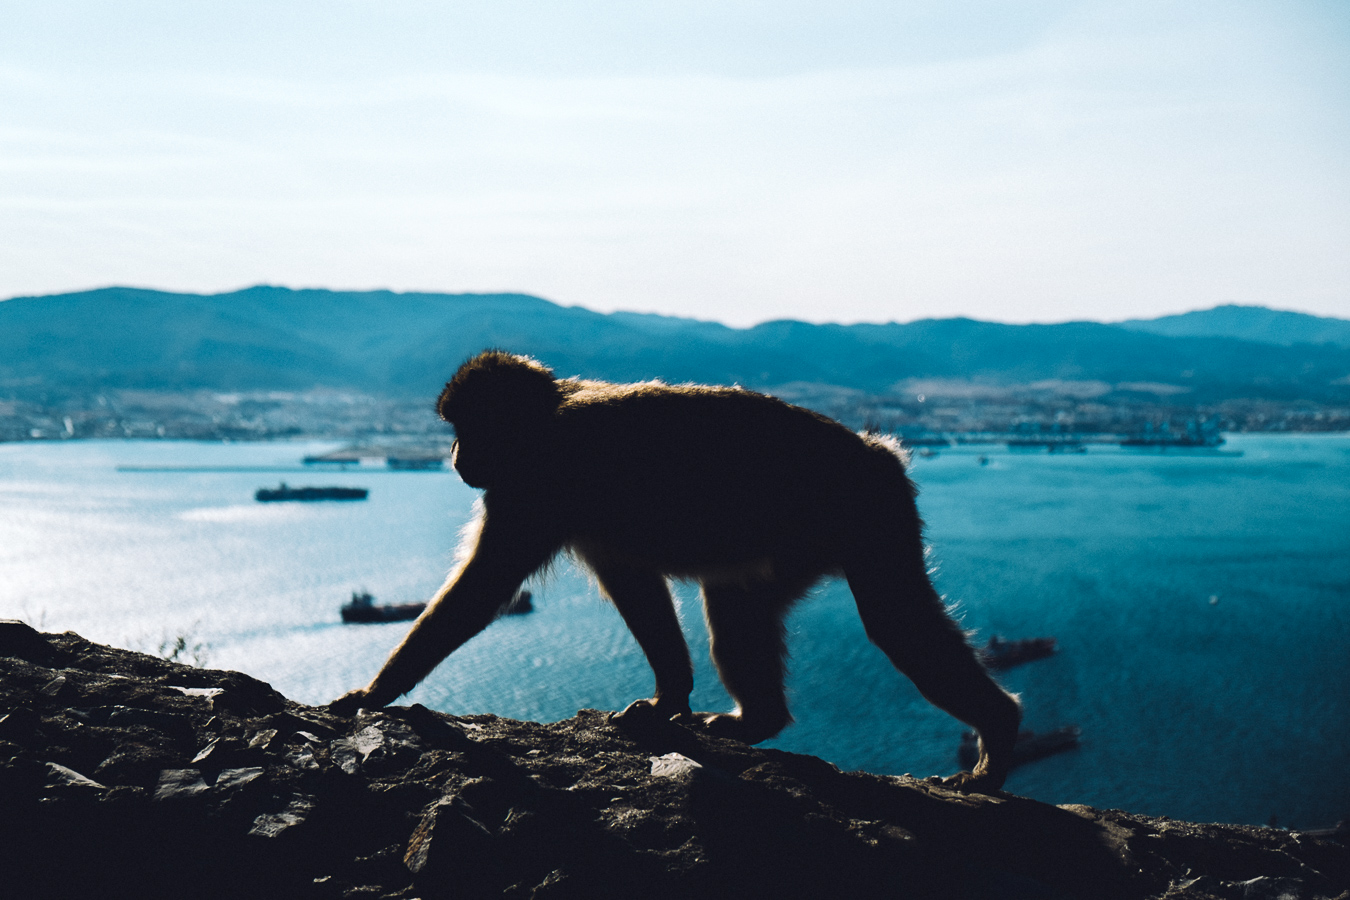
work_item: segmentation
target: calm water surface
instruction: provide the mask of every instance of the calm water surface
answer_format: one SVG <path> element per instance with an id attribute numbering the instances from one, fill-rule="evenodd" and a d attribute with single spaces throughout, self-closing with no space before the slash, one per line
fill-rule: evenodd
<path id="1" fill-rule="evenodd" d="M 913 464 L 941 589 L 980 637 L 1055 635 L 1060 654 L 1004 674 L 1004 683 L 1023 695 L 1029 727 L 1082 726 L 1082 749 L 1017 769 L 1007 788 L 1054 803 L 1077 802 L 1182 818 L 1315 827 L 1350 814 L 1350 436 L 1234 436 L 1226 447 L 1241 455 L 1017 454 L 948 452 Z M 382 603 L 425 599 L 439 585 L 476 495 L 451 473 L 303 472 L 299 458 L 335 445 L 316 443 L 69 442 L 0 445 L 0 617 L 20 617 L 48 631 L 74 630 L 92 639 L 150 651 L 180 634 L 203 646 L 208 666 L 244 670 L 303 702 L 322 703 L 370 678 L 407 625 L 342 626 L 337 609 L 354 588 L 369 588 Z M 409 699 L 454 713 L 487 712 L 546 721 L 568 717 L 581 707 L 616 709 L 651 690 L 651 672 L 619 618 L 581 574 L 564 565 L 536 591 L 537 613 L 497 622 L 440 667 Z M 789 619 L 793 724 L 771 746 L 819 755 L 847 769 L 922 774 L 953 772 L 961 725 L 928 705 L 866 640 L 845 587 L 828 581 Z M 293 484 L 343 484 L 370 488 L 368 502 L 258 505 L 252 491 L 284 479 Z M 729 707 L 711 668 L 694 590 L 678 591 L 697 666 L 695 708 Z M 125 471 L 120 466 L 256 467 L 278 471 Z"/>

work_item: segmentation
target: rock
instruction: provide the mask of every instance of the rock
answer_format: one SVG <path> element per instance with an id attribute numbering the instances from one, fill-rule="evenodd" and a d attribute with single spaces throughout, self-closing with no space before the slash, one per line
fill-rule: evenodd
<path id="1" fill-rule="evenodd" d="M 248 743 L 238 736 L 217 736 L 210 738 L 209 742 L 202 747 L 190 761 L 192 765 L 202 765 L 222 768 L 244 766 L 266 758 L 265 754 L 250 747 Z"/>
<path id="2" fill-rule="evenodd" d="M 114 728 L 126 728 L 130 726 L 139 726 L 162 732 L 176 740 L 190 742 L 195 739 L 196 730 L 192 721 L 189 717 L 177 712 L 170 712 L 121 706 L 113 708 L 106 721 L 108 725 Z"/>
<path id="3" fill-rule="evenodd" d="M 44 635 L 0 622 L 0 878 L 5 896 L 60 898 L 90 895 L 155 898 L 268 896 L 421 898 L 460 897 L 688 897 L 1087 898 L 1107 900 L 1350 900 L 1350 851 L 1346 829 L 1299 833 L 1256 827 L 1194 824 L 1079 806 L 1057 807 L 1008 794 L 964 795 L 912 778 L 843 772 L 818 759 L 716 739 L 666 721 L 615 724 L 594 710 L 548 725 L 481 716 L 454 717 L 413 705 L 343 717 L 288 701 L 268 686 L 239 673 L 195 669 L 91 643 L 74 634 Z"/>
<path id="4" fill-rule="evenodd" d="M 672 752 L 658 757 L 651 757 L 651 763 L 650 774 L 655 777 L 674 777 L 690 773 L 693 769 L 702 768 L 701 764 L 679 753 Z"/>
<path id="5" fill-rule="evenodd" d="M 435 802 L 423 816 L 411 837 L 403 858 L 405 864 L 419 885 L 435 889 L 441 886 L 461 883 L 471 880 L 481 884 L 492 880 L 496 874 L 491 864 L 497 855 L 492 852 L 493 835 L 486 826 L 475 817 L 473 808 L 458 795 L 452 795 Z"/>
<path id="6" fill-rule="evenodd" d="M 194 768 L 183 768 L 181 769 L 166 769 L 161 772 L 153 794 L 155 801 L 165 801 L 180 802 L 191 798 L 210 790 L 200 771 Z"/>
<path id="7" fill-rule="evenodd" d="M 291 797 L 284 809 L 276 813 L 260 815 L 254 821 L 249 833 L 253 836 L 272 839 L 277 838 L 292 829 L 305 823 L 315 806 L 315 797 L 297 794 Z"/>
<path id="8" fill-rule="evenodd" d="M 370 754 L 379 748 L 384 742 L 383 732 L 373 726 L 367 726 L 351 736 L 337 739 L 332 744 L 330 751 L 334 762 L 345 772 L 350 775 L 356 774 Z"/>
<path id="9" fill-rule="evenodd" d="M 350 736 L 339 738 L 331 742 L 330 751 L 333 760 L 346 774 L 356 774 L 359 769 L 373 774 L 383 771 L 394 770 L 420 756 L 421 742 L 406 724 L 363 709 L 356 716 L 358 724 L 370 722 Z"/>
<path id="10" fill-rule="evenodd" d="M 32 737 L 40 722 L 39 716 L 30 708 L 21 706 L 0 717 L 0 739 L 16 741 L 24 741 Z"/>
<path id="11" fill-rule="evenodd" d="M 19 620 L 9 619 L 0 619 L 0 656 L 12 657 L 43 665 L 50 665 L 59 658 L 59 653 L 46 637 L 26 623 Z"/>
<path id="12" fill-rule="evenodd" d="M 285 754 L 285 761 L 294 768 L 299 769 L 320 770 L 321 766 L 313 750 L 309 745 L 287 750 Z"/>
<path id="13" fill-rule="evenodd" d="M 107 790 L 106 786 L 95 781 L 67 767 L 54 763 L 47 763 L 48 776 L 46 787 L 50 789 L 55 788 L 69 788 L 102 790 Z"/>
<path id="14" fill-rule="evenodd" d="M 1244 900 L 1299 900 L 1303 893 L 1303 883 L 1297 879 L 1265 876 L 1261 876 L 1231 885 L 1231 887 L 1240 889 L 1240 897 Z"/>
<path id="15" fill-rule="evenodd" d="M 153 747 L 137 741 L 126 741 L 121 744 L 95 768 L 94 775 L 115 784 L 148 786 L 156 784 L 162 771 L 182 764 L 181 755 L 170 748 Z"/>
<path id="16" fill-rule="evenodd" d="M 222 790 L 235 790 L 262 776 L 264 769 L 258 766 L 222 770 L 216 779 L 215 787 Z"/>
<path id="17" fill-rule="evenodd" d="M 256 731 L 249 740 L 248 745 L 248 749 L 262 750 L 266 750 L 271 744 L 278 734 L 278 729 L 272 728 Z"/>
<path id="18" fill-rule="evenodd" d="M 67 683 L 67 679 L 65 675 L 61 674 L 54 677 L 37 690 L 39 693 L 47 697 L 53 698 L 57 697 Z"/>

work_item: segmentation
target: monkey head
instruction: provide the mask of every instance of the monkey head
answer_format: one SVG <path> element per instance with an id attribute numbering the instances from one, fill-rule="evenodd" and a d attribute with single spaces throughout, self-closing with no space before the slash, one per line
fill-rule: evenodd
<path id="1" fill-rule="evenodd" d="M 523 466 L 564 397 L 551 370 L 533 359 L 496 350 L 488 350 L 470 359 L 460 367 L 441 393 L 437 406 L 439 416 L 454 427 L 456 437 L 452 463 L 466 484 L 481 489 L 500 485 L 513 474 L 528 470 Z"/>

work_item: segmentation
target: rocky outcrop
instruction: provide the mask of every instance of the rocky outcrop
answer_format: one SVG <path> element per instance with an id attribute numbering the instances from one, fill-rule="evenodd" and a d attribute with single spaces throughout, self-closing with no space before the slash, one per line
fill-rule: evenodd
<path id="1" fill-rule="evenodd" d="M 620 729 L 595 710 L 549 726 L 485 716 L 452 717 L 412 705 L 342 717 L 289 701 L 265 684 L 240 673 L 197 669 L 91 643 L 73 634 L 43 635 L 18 622 L 0 625 L 0 892 L 23 898 L 63 897 L 543 897 L 1217 898 L 1223 900 L 1350 898 L 1350 852 L 1344 835 L 1187 823 L 1078 806 L 1053 806 L 1011 795 L 964 795 L 921 780 L 842 772 L 819 759 L 713 739 L 667 722 Z"/>

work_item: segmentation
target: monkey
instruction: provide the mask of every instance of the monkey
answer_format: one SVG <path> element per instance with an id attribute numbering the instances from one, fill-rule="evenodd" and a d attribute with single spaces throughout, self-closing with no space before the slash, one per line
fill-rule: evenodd
<path id="1" fill-rule="evenodd" d="M 1022 716 L 1019 701 L 995 682 L 929 580 L 915 487 L 906 472 L 907 454 L 893 437 L 854 432 L 835 420 L 764 394 L 737 387 L 561 379 L 535 359 L 489 349 L 462 364 L 440 394 L 436 411 L 453 429 L 452 464 L 465 484 L 483 490 L 460 562 L 367 687 L 348 692 L 329 705 L 338 714 L 387 705 L 413 688 L 446 657 L 489 624 L 526 580 L 564 552 L 586 567 L 636 639 L 655 675 L 655 694 L 613 715 L 618 724 L 654 716 L 753 744 L 771 738 L 792 721 L 785 698 L 785 613 L 826 575 L 845 578 L 869 638 L 930 702 L 977 731 L 981 749 L 975 766 L 942 781 L 959 790 L 989 792 L 1002 787 Z M 692 712 L 693 669 L 667 580 L 698 581 L 715 669 L 737 707 L 730 713 Z"/>

